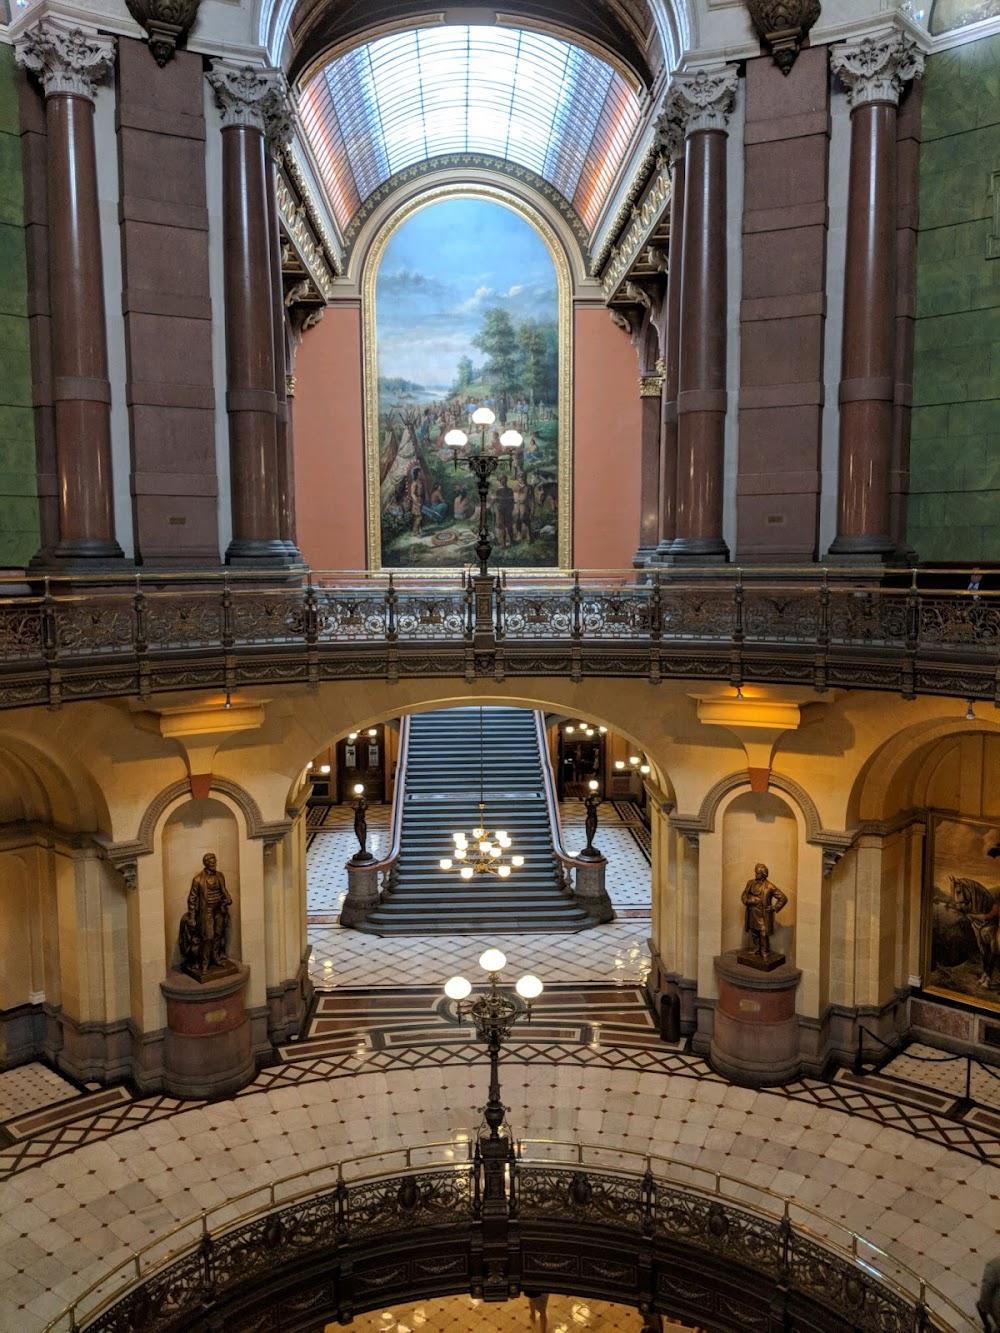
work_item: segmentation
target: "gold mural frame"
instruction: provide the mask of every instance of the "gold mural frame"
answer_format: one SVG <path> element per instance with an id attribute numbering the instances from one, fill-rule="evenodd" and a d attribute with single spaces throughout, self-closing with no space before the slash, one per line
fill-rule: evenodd
<path id="1" fill-rule="evenodd" d="M 569 261 L 557 233 L 542 213 L 515 194 L 487 184 L 466 182 L 438 185 L 410 199 L 385 221 L 365 255 L 361 284 L 365 450 L 366 533 L 367 564 L 370 571 L 408 573 L 410 567 L 386 569 L 382 563 L 380 508 L 378 379 L 375 286 L 382 258 L 392 237 L 413 215 L 442 200 L 460 198 L 484 199 L 509 209 L 534 228 L 548 249 L 556 272 L 559 346 L 558 407 L 559 416 L 557 473 L 559 489 L 557 566 L 504 568 L 507 574 L 543 577 L 555 570 L 572 569 L 573 536 L 572 525 L 572 464 L 573 442 L 572 399 L 573 371 L 573 286 Z M 413 574 L 456 574 L 456 567 L 413 568 Z"/>
<path id="2" fill-rule="evenodd" d="M 925 844 L 921 902 L 921 956 L 922 994 L 938 997 L 972 1011 L 1000 1013 L 1000 990 L 985 991 L 983 995 L 975 995 L 931 979 L 934 972 L 934 953 L 933 898 L 942 830 L 947 826 L 968 826 L 994 830 L 1000 847 L 1000 821 L 995 818 L 963 816 L 941 811 L 929 811 Z"/>

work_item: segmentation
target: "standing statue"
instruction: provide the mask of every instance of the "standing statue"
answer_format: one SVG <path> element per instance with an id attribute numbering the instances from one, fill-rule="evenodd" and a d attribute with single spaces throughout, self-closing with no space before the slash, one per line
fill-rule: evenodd
<path id="1" fill-rule="evenodd" d="M 597 809 L 602 803 L 602 798 L 598 789 L 599 784 L 594 780 L 588 782 L 589 792 L 584 798 L 585 811 L 585 825 L 586 845 L 579 855 L 584 858 L 601 858 L 601 853 L 594 845 L 593 841 L 598 825 Z"/>
<path id="2" fill-rule="evenodd" d="M 365 796 L 363 784 L 355 784 L 354 791 L 356 798 L 353 803 L 354 817 L 354 831 L 359 843 L 359 849 L 351 859 L 355 863 L 374 859 L 372 853 L 367 850 L 367 823 L 366 814 L 369 804 Z"/>
<path id="3" fill-rule="evenodd" d="M 768 880 L 768 865 L 758 862 L 754 869 L 754 877 L 746 883 L 740 899 L 745 908 L 744 929 L 751 935 L 752 949 L 738 952 L 738 961 L 760 969 L 769 970 L 778 966 L 785 961 L 785 955 L 770 953 L 770 938 L 774 930 L 776 913 L 781 911 L 788 903 L 788 897 Z"/>
<path id="4" fill-rule="evenodd" d="M 217 859 L 214 853 L 207 853 L 202 857 L 203 869 L 193 878 L 188 898 L 187 911 L 180 924 L 179 941 L 183 970 L 200 982 L 205 982 L 211 975 L 220 976 L 236 970 L 236 966 L 225 954 L 232 899 L 226 888 L 225 877 L 217 868 Z"/>

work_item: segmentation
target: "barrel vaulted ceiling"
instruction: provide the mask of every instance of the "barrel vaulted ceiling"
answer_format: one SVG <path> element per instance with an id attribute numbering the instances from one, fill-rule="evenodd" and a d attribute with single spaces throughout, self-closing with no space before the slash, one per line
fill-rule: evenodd
<path id="1" fill-rule="evenodd" d="M 608 63 L 588 51 L 545 33 L 501 26 L 442 25 L 392 33 L 350 50 L 315 73 L 302 88 L 301 116 L 338 222 L 344 228 L 367 198 L 392 175 L 419 162 L 452 154 L 488 155 L 525 167 L 547 181 L 571 204 L 589 230 L 595 223 L 640 120 L 642 102 L 638 90 Z"/>

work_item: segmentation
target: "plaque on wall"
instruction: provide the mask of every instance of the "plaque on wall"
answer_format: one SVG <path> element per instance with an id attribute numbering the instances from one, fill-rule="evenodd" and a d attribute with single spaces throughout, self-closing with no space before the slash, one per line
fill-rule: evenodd
<path id="1" fill-rule="evenodd" d="M 934 814 L 930 820 L 925 864 L 923 989 L 962 1003 L 1000 1010 L 1000 823 Z"/>
<path id="2" fill-rule="evenodd" d="M 355 768 L 357 765 L 357 753 L 356 746 L 348 744 L 345 748 L 345 767 Z"/>

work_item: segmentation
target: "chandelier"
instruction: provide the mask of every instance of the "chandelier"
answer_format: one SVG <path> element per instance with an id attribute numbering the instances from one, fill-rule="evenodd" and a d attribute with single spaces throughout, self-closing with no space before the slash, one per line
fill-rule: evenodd
<path id="1" fill-rule="evenodd" d="M 508 861 L 505 857 L 513 845 L 506 830 L 498 829 L 490 836 L 486 827 L 484 787 L 484 755 L 483 708 L 479 707 L 479 752 L 480 756 L 479 813 L 478 826 L 471 830 L 471 836 L 461 831 L 453 832 L 454 849 L 451 856 L 440 858 L 440 870 L 449 871 L 457 867 L 462 880 L 471 880 L 475 875 L 490 874 L 506 880 L 514 869 L 524 866 L 524 856 L 511 854 Z"/>

